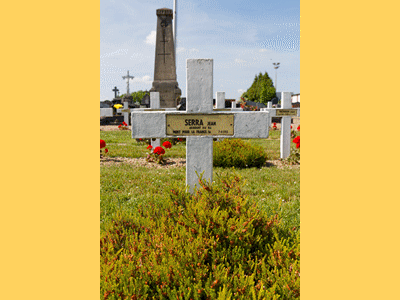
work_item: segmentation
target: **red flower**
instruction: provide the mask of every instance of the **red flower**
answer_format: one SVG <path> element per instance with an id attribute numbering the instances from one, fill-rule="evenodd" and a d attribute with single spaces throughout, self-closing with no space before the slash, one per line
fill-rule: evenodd
<path id="1" fill-rule="evenodd" d="M 154 149 L 154 153 L 160 155 L 161 155 L 165 154 L 165 150 L 161 147 L 157 147 Z"/>
<path id="2" fill-rule="evenodd" d="M 142 141 L 142 138 L 139 138 L 140 141 Z"/>
<path id="3" fill-rule="evenodd" d="M 104 140 L 100 140 L 100 148 L 104 148 L 106 145 L 105 141 Z"/>
<path id="4" fill-rule="evenodd" d="M 105 149 L 105 153 L 108 153 L 108 149 L 106 147 Z"/>
<path id="5" fill-rule="evenodd" d="M 117 127 L 120 128 L 121 128 L 122 125 L 121 124 Z"/>
<path id="6" fill-rule="evenodd" d="M 300 131 L 300 124 L 297 128 L 298 131 Z"/>
<path id="7" fill-rule="evenodd" d="M 126 126 L 127 126 L 126 122 L 121 123 Z"/>
<path id="8" fill-rule="evenodd" d="M 291 128 L 292 130 L 292 125 Z"/>
<path id="9" fill-rule="evenodd" d="M 296 143 L 296 148 L 299 148 L 300 146 L 300 136 L 297 136 L 294 140 L 293 138 L 293 143 Z"/>
<path id="10" fill-rule="evenodd" d="M 169 141 L 165 141 L 162 145 L 166 148 L 168 149 L 172 147 L 171 143 Z"/>
<path id="11" fill-rule="evenodd" d="M 273 128 L 277 128 L 276 123 L 273 123 Z"/>
<path id="12" fill-rule="evenodd" d="M 151 150 L 153 147 L 151 145 L 147 145 L 149 146 L 146 148 Z"/>

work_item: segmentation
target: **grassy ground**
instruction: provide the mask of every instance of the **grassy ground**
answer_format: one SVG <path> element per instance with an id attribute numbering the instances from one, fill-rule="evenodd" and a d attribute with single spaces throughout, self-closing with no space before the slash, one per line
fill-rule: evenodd
<path id="1" fill-rule="evenodd" d="M 128 164 L 113 164 L 101 167 L 100 187 L 101 191 L 100 201 L 101 213 L 101 231 L 106 230 L 108 223 L 116 213 L 122 212 L 134 215 L 139 205 L 148 201 L 160 202 L 172 185 L 185 186 L 185 167 L 156 169 L 141 167 L 134 167 Z M 244 169 L 233 169 L 214 168 L 213 178 L 216 182 L 226 175 L 235 174 L 242 178 L 243 192 L 261 208 L 272 214 L 278 213 L 286 228 L 299 227 L 300 221 L 300 168 L 268 166 L 258 169 L 254 168 Z M 109 151 L 108 156 L 115 157 L 143 158 L 148 152 L 144 143 L 139 143 L 130 137 L 130 131 L 100 131 L 100 138 L 106 141 Z M 279 160 L 280 131 L 271 131 L 269 139 L 247 140 L 253 144 L 262 146 L 268 155 L 268 160 Z M 185 158 L 185 144 L 178 144 L 169 149 L 166 157 Z"/>

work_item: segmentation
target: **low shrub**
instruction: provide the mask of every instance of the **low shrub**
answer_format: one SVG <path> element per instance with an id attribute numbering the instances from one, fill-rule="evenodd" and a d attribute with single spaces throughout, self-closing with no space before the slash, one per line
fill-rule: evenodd
<path id="1" fill-rule="evenodd" d="M 157 204 L 151 202 L 141 207 L 135 216 L 118 215 L 109 225 L 108 230 L 101 234 L 100 244 L 101 272 L 101 299 L 232 299 L 300 299 L 300 255 L 299 230 L 284 231 L 277 216 L 268 216 L 248 201 L 241 191 L 240 179 L 232 176 L 210 186 L 199 179 L 201 186 L 192 196 L 182 189 L 173 188 L 166 197 L 165 201 Z"/>
<path id="2" fill-rule="evenodd" d="M 262 147 L 256 146 L 251 145 L 251 144 L 240 139 L 225 139 L 221 141 L 214 142 L 213 155 L 213 163 L 214 167 L 225 167 L 248 168 L 255 167 L 259 168 L 263 166 L 267 159 L 267 155 Z"/>

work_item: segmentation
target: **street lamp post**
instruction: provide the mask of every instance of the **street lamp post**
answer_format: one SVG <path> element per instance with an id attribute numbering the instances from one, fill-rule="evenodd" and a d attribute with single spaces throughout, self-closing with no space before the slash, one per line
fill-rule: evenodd
<path id="1" fill-rule="evenodd" d="M 275 89 L 277 93 L 277 69 L 279 68 L 280 64 L 278 61 L 277 63 L 273 63 L 275 71 Z"/>

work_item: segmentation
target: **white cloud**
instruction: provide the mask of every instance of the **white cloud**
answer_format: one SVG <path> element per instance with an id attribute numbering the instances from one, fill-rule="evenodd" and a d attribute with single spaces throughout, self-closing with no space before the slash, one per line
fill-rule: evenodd
<path id="1" fill-rule="evenodd" d="M 110 57 L 114 56 L 123 55 L 127 54 L 128 50 L 129 49 L 120 49 L 111 53 L 107 53 L 103 55 L 100 56 L 101 60 L 103 58 Z"/>
<path id="2" fill-rule="evenodd" d="M 236 64 L 237 63 L 246 63 L 247 61 L 240 59 L 239 60 L 238 58 L 234 60 Z"/>
<path id="3" fill-rule="evenodd" d="M 182 53 L 184 52 L 188 54 L 191 53 L 195 53 L 199 52 L 199 50 L 195 48 L 187 49 L 183 47 L 177 47 L 176 52 L 178 53 Z"/>
<path id="4" fill-rule="evenodd" d="M 145 41 L 147 45 L 148 44 L 151 45 L 155 45 L 156 41 L 156 31 L 151 31 L 151 33 L 147 36 Z"/>
<path id="5" fill-rule="evenodd" d="M 152 78 L 150 76 L 146 75 L 142 77 L 135 77 L 135 78 L 130 80 L 131 82 L 140 83 L 151 84 L 152 82 Z"/>
<path id="6" fill-rule="evenodd" d="M 237 91 L 240 95 L 240 96 L 247 90 L 241 89 L 237 90 Z"/>

